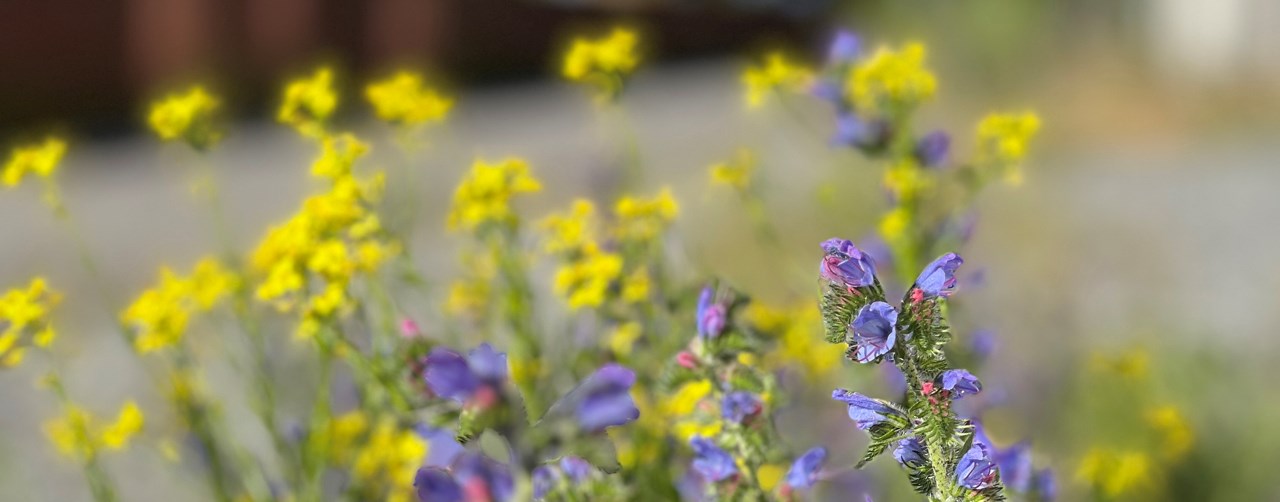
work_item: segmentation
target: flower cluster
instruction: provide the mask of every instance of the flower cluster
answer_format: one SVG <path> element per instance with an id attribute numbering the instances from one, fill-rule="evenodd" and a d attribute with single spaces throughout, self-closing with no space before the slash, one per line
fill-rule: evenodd
<path id="1" fill-rule="evenodd" d="M 630 73 L 639 65 L 640 59 L 638 52 L 639 37 L 635 31 L 623 28 L 615 28 L 608 36 L 593 40 L 580 38 L 573 41 L 564 59 L 561 72 L 566 79 L 592 86 L 601 100 L 610 100 L 616 98 L 621 92 Z"/>
<path id="2" fill-rule="evenodd" d="M 331 68 L 323 67 L 318 69 L 309 77 L 303 77 L 289 83 L 285 89 L 284 96 L 277 114 L 278 121 L 292 127 L 304 136 L 319 137 L 323 135 L 329 119 L 338 106 L 338 95 L 333 87 L 334 74 Z"/>
<path id="3" fill-rule="evenodd" d="M 655 199 L 647 200 L 625 197 L 618 202 L 614 214 L 614 227 L 601 232 L 594 204 L 584 199 L 576 200 L 568 212 L 550 214 L 539 224 L 545 234 L 543 248 L 563 261 L 554 279 L 555 292 L 564 298 L 571 309 L 599 308 L 612 299 L 621 299 L 624 303 L 635 304 L 649 300 L 651 280 L 644 254 L 635 252 L 635 244 L 646 244 L 662 233 L 676 212 L 674 199 L 665 191 Z M 601 240 L 601 234 L 614 235 L 615 239 Z M 624 240 L 623 235 L 630 237 L 630 241 Z"/>
<path id="4" fill-rule="evenodd" d="M 180 341 L 186 330 L 192 315 L 210 310 L 240 284 L 239 278 L 214 259 L 206 258 L 199 261 L 188 276 L 180 276 L 167 267 L 161 269 L 159 283 L 154 287 L 145 291 L 121 313 L 120 321 L 134 331 L 134 348 L 142 354 L 172 346 Z"/>
<path id="5" fill-rule="evenodd" d="M 443 121 L 453 106 L 453 100 L 442 95 L 436 90 L 426 86 L 422 76 L 415 73 L 402 71 L 382 81 L 369 84 L 365 91 L 366 98 L 373 106 L 375 115 L 381 120 L 401 126 L 410 127 Z"/>
<path id="6" fill-rule="evenodd" d="M 538 192 L 543 186 L 531 173 L 527 162 L 518 158 L 507 158 L 495 163 L 489 163 L 479 159 L 474 162 L 468 177 L 461 182 L 456 189 L 447 222 L 450 229 L 459 229 L 471 232 L 482 232 L 488 227 L 510 228 L 518 223 L 517 214 L 511 209 L 511 201 L 519 194 Z"/>
<path id="7" fill-rule="evenodd" d="M 163 141 L 183 141 L 196 150 L 206 150 L 220 139 L 220 132 L 215 128 L 214 115 L 220 103 L 202 87 L 194 86 L 184 93 L 169 95 L 152 104 L 148 117 L 148 124 L 154 133 Z"/>
<path id="8" fill-rule="evenodd" d="M 66 406 L 62 417 L 49 420 L 44 426 L 45 432 L 60 452 L 69 457 L 84 462 L 92 461 L 103 450 L 119 450 L 127 447 L 131 439 L 141 431 L 144 425 L 144 415 L 136 403 L 131 400 L 123 405 L 114 421 L 104 423 L 82 408 L 72 405 Z"/>
<path id="9" fill-rule="evenodd" d="M 51 179 L 67 150 L 67 144 L 65 140 L 55 137 L 49 137 L 42 142 L 18 147 L 14 149 L 8 159 L 0 170 L 0 179 L 6 187 L 18 186 L 28 175 L 34 175 L 47 180 Z"/>
<path id="10" fill-rule="evenodd" d="M 746 103 L 749 108 L 757 108 L 762 106 L 767 95 L 772 92 L 785 91 L 798 91 L 808 87 L 813 76 L 811 70 L 788 59 L 786 55 L 780 52 L 771 52 L 765 56 L 763 64 L 749 67 L 743 74 L 742 79 L 746 89 Z"/>
<path id="11" fill-rule="evenodd" d="M 27 347 L 48 348 L 56 338 L 56 332 L 49 318 L 51 309 L 60 301 L 62 295 L 49 289 L 44 278 L 38 277 L 32 280 L 26 288 L 12 289 L 0 296 L 0 322 L 4 322 L 5 328 L 0 335 L 0 366 L 11 367 L 18 365 L 24 358 Z"/>

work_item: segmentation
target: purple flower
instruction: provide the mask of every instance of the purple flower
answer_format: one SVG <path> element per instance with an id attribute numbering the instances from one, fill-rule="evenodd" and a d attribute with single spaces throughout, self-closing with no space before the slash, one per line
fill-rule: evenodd
<path id="1" fill-rule="evenodd" d="M 415 476 L 414 485 L 419 502 L 460 502 L 464 501 L 462 489 L 449 473 L 443 469 L 435 467 L 419 468 Z"/>
<path id="2" fill-rule="evenodd" d="M 576 482 L 581 482 L 586 480 L 592 474 L 594 467 L 587 461 L 579 457 L 569 456 L 565 456 L 560 459 L 560 468 L 571 481 Z"/>
<path id="3" fill-rule="evenodd" d="M 956 286 L 955 272 L 964 260 L 954 253 L 947 253 L 926 266 L 916 280 L 915 285 L 918 294 L 913 291 L 913 300 L 918 301 L 929 298 L 940 297 L 948 297 L 954 293 Z"/>
<path id="4" fill-rule="evenodd" d="M 861 49 L 861 43 L 859 37 L 851 31 L 842 29 L 837 32 L 828 49 L 827 56 L 827 65 L 834 67 L 845 65 L 853 61 L 860 55 Z"/>
<path id="5" fill-rule="evenodd" d="M 979 362 L 985 361 L 994 353 L 998 345 L 997 337 L 993 331 L 984 329 L 975 331 L 971 336 L 969 346 L 975 358 Z"/>
<path id="6" fill-rule="evenodd" d="M 917 467 L 927 464 L 925 447 L 918 437 L 913 436 L 899 441 L 893 452 L 893 456 L 898 463 L 907 466 Z"/>
<path id="7" fill-rule="evenodd" d="M 1034 490 L 1039 496 L 1042 501 L 1051 501 L 1056 499 L 1057 491 L 1056 479 L 1051 469 L 1046 468 L 1041 470 L 1036 473 L 1033 480 Z"/>
<path id="8" fill-rule="evenodd" d="M 852 323 L 855 343 L 854 358 L 861 363 L 868 363 L 892 350 L 896 342 L 896 322 L 899 314 L 892 306 L 884 302 L 876 301 L 863 307 L 858 313 Z"/>
<path id="9" fill-rule="evenodd" d="M 467 452 L 458 457 L 453 466 L 454 477 L 468 500 L 499 502 L 510 500 L 514 494 L 514 479 L 510 470 L 506 465 L 489 458 L 479 453 Z"/>
<path id="10" fill-rule="evenodd" d="M 533 470 L 531 474 L 534 496 L 535 500 L 541 500 L 554 486 L 558 480 L 558 474 L 550 465 L 540 465 Z"/>
<path id="11" fill-rule="evenodd" d="M 875 265 L 870 255 L 862 252 L 851 241 L 832 237 L 821 244 L 824 254 L 820 269 L 820 276 L 828 281 L 842 283 L 848 287 L 857 288 L 869 286 L 875 283 Z"/>
<path id="12" fill-rule="evenodd" d="M 415 432 L 427 442 L 429 446 L 427 460 L 423 463 L 427 466 L 444 467 L 452 464 L 456 457 L 465 450 L 457 441 L 455 435 L 452 431 L 440 428 L 435 428 L 422 424 L 415 426 Z"/>
<path id="13" fill-rule="evenodd" d="M 819 472 L 826 460 L 827 450 L 822 447 L 816 447 L 807 451 L 795 460 L 784 478 L 785 485 L 791 489 L 809 489 L 817 482 Z"/>
<path id="14" fill-rule="evenodd" d="M 895 417 L 905 420 L 904 414 L 884 401 L 868 397 L 861 394 L 843 389 L 835 389 L 832 394 L 833 399 L 844 402 L 848 405 L 848 415 L 859 429 L 866 430 L 887 420 L 891 417 Z"/>
<path id="15" fill-rule="evenodd" d="M 842 110 L 837 113 L 835 133 L 830 141 L 833 146 L 845 146 L 869 149 L 877 148 L 883 145 L 889 137 L 889 126 L 885 121 L 878 119 L 867 120 L 860 117 L 852 111 Z"/>
<path id="16" fill-rule="evenodd" d="M 696 313 L 698 335 L 704 338 L 715 338 L 725 330 L 727 311 L 724 305 L 714 302 L 714 290 L 709 286 L 704 288 L 700 294 Z"/>
<path id="17" fill-rule="evenodd" d="M 723 398 L 722 407 L 722 418 L 733 423 L 741 424 L 748 419 L 757 415 L 761 412 L 763 404 L 760 398 L 754 393 L 743 391 L 727 392 Z"/>
<path id="18" fill-rule="evenodd" d="M 920 164 L 926 167 L 938 167 L 944 164 L 947 159 L 950 143 L 949 135 L 945 132 L 940 130 L 931 132 L 922 137 L 916 142 L 914 153 Z"/>
<path id="19" fill-rule="evenodd" d="M 1023 494 L 1031 488 L 1033 475 L 1032 454 L 1029 444 L 1022 442 L 1005 449 L 995 448 L 994 458 L 999 469 L 1001 480 L 1009 489 Z"/>
<path id="20" fill-rule="evenodd" d="M 575 415 L 581 427 L 590 432 L 597 432 L 611 426 L 622 425 L 638 419 L 639 411 L 631 397 L 630 390 L 636 379 L 635 373 L 626 367 L 613 363 L 609 363 L 597 370 L 583 381 L 574 393 L 580 397 L 576 404 Z"/>
<path id="21" fill-rule="evenodd" d="M 735 459 L 708 439 L 701 436 L 693 436 L 689 442 L 694 451 L 695 457 L 692 463 L 693 468 L 704 480 L 715 483 L 737 476 L 737 469 Z"/>
<path id="22" fill-rule="evenodd" d="M 939 377 L 940 383 L 942 389 L 951 392 L 954 399 L 958 399 L 967 395 L 979 393 L 982 389 L 981 383 L 976 377 L 966 370 L 960 369 L 945 370 Z"/>
<path id="23" fill-rule="evenodd" d="M 975 440 L 970 448 L 961 458 L 956 466 L 955 472 L 957 480 L 961 486 L 975 490 L 981 490 L 994 486 L 999 474 L 998 467 L 992 458 L 990 446 L 980 441 Z"/>
<path id="24" fill-rule="evenodd" d="M 496 351 L 486 342 L 475 348 L 464 358 L 461 354 L 444 347 L 436 347 L 426 356 L 424 378 L 431 391 L 438 396 L 465 403 L 483 386 L 498 386 L 506 378 L 507 366 L 505 354 Z"/>

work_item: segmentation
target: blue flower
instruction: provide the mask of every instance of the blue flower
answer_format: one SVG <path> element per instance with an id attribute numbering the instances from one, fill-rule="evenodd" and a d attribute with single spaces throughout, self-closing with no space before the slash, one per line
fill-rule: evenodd
<path id="1" fill-rule="evenodd" d="M 716 483 L 729 479 L 737 475 L 736 460 L 708 439 L 701 436 L 693 436 L 690 441 L 695 457 L 692 463 L 693 469 L 706 481 Z"/>
<path id="2" fill-rule="evenodd" d="M 914 467 L 922 466 L 927 464 L 926 453 L 925 447 L 918 437 L 913 436 L 899 441 L 893 452 L 893 458 L 902 465 Z"/>
<path id="3" fill-rule="evenodd" d="M 465 403 L 483 386 L 497 387 L 505 380 L 507 373 L 506 355 L 495 350 L 489 344 L 485 343 L 472 350 L 465 359 L 461 354 L 444 347 L 436 347 L 426 356 L 424 378 L 430 390 L 438 396 Z"/>
<path id="4" fill-rule="evenodd" d="M 896 322 L 899 314 L 892 306 L 884 302 L 876 301 L 863 307 L 858 313 L 852 323 L 855 344 L 854 355 L 855 360 L 862 363 L 870 362 L 892 350 L 896 342 Z"/>
<path id="5" fill-rule="evenodd" d="M 744 391 L 727 392 L 723 398 L 722 407 L 722 417 L 726 420 L 733 423 L 741 424 L 749 418 L 756 416 L 761 412 L 763 404 L 759 396 L 753 393 Z"/>
<path id="6" fill-rule="evenodd" d="M 558 474 L 550 465 L 540 465 L 533 470 L 531 474 L 534 496 L 535 500 L 540 500 L 544 498 L 548 492 L 552 489 L 558 480 Z"/>
<path id="7" fill-rule="evenodd" d="M 982 385 L 976 377 L 966 370 L 960 369 L 945 370 L 939 377 L 941 387 L 943 390 L 950 391 L 953 398 L 958 399 L 966 395 L 975 394 L 979 393 L 982 389 Z"/>
<path id="8" fill-rule="evenodd" d="M 715 338 L 724 331 L 727 320 L 727 311 L 724 305 L 714 302 L 714 290 L 709 286 L 703 289 L 700 294 L 696 313 L 698 335 L 704 338 Z"/>
<path id="9" fill-rule="evenodd" d="M 861 43 L 859 37 L 851 31 L 841 30 L 836 33 L 828 49 L 825 75 L 816 81 L 812 89 L 812 94 L 819 99 L 829 102 L 836 106 L 838 110 L 844 110 L 848 108 L 848 104 L 844 98 L 842 80 L 847 73 L 848 66 L 854 62 L 861 54 Z"/>
<path id="10" fill-rule="evenodd" d="M 856 288 L 870 286 L 875 283 L 875 265 L 870 255 L 862 252 L 851 241 L 837 238 L 832 238 L 823 242 L 821 246 L 824 252 L 824 256 L 820 266 L 820 274 L 825 280 L 841 283 L 849 287 Z"/>
<path id="11" fill-rule="evenodd" d="M 571 483 L 580 483 L 588 480 L 594 468 L 590 463 L 580 457 L 564 456 L 555 464 L 543 464 L 534 469 L 531 475 L 535 499 L 541 500 L 563 480 L 567 480 Z"/>
<path id="12" fill-rule="evenodd" d="M 510 470 L 506 465 L 489 458 L 480 453 L 467 452 L 458 457 L 453 466 L 452 471 L 458 484 L 466 495 L 468 500 L 482 500 L 494 502 L 502 502 L 512 499 L 515 489 L 513 476 Z"/>
<path id="13" fill-rule="evenodd" d="M 826 460 L 827 450 L 822 447 L 816 447 L 807 451 L 795 460 L 784 478 L 785 485 L 791 489 L 809 489 L 818 481 L 818 475 Z"/>
<path id="14" fill-rule="evenodd" d="M 998 467 L 992 458 L 991 448 L 988 444 L 975 440 L 969 450 L 964 454 L 956 465 L 955 474 L 960 485 L 973 490 L 983 490 L 994 485 L 999 475 Z"/>
<path id="15" fill-rule="evenodd" d="M 827 56 L 827 66 L 839 66 L 846 65 L 857 59 L 861 51 L 861 42 L 859 37 L 852 31 L 842 29 L 837 32 L 828 49 Z"/>
<path id="16" fill-rule="evenodd" d="M 830 141 L 833 146 L 844 146 L 868 149 L 873 149 L 883 146 L 890 135 L 889 124 L 881 119 L 866 120 L 850 110 L 842 110 L 837 113 L 835 132 Z"/>
<path id="17" fill-rule="evenodd" d="M 1034 490 L 1039 496 L 1042 501 L 1051 501 L 1056 499 L 1057 491 L 1056 479 L 1052 470 L 1047 468 L 1037 472 L 1033 480 Z"/>
<path id="18" fill-rule="evenodd" d="M 1031 487 L 1034 474 L 1033 469 L 1031 448 L 1026 442 L 1022 442 L 1005 449 L 995 448 L 994 458 L 999 469 L 1001 480 L 1005 486 L 1019 493 L 1026 493 Z"/>
<path id="19" fill-rule="evenodd" d="M 954 253 L 947 253 L 926 266 L 916 280 L 915 285 L 918 296 L 912 299 L 918 301 L 929 298 L 940 297 L 947 297 L 954 293 L 956 286 L 956 280 L 955 273 L 958 267 L 963 263 L 963 259 Z"/>
<path id="20" fill-rule="evenodd" d="M 460 502 L 464 501 L 461 487 L 448 472 L 443 469 L 435 467 L 419 468 L 415 476 L 414 485 L 417 496 L 418 502 Z"/>
<path id="21" fill-rule="evenodd" d="M 833 399 L 844 402 L 848 405 L 848 415 L 859 429 L 866 430 L 887 420 L 892 417 L 903 420 L 906 418 L 904 414 L 884 401 L 868 397 L 861 394 L 843 389 L 835 389 L 832 394 Z"/>
<path id="22" fill-rule="evenodd" d="M 918 140 L 915 146 L 914 153 L 920 164 L 926 167 L 938 167 L 943 165 L 947 159 L 950 143 L 949 135 L 943 131 L 934 131 L 927 134 Z"/>
<path id="23" fill-rule="evenodd" d="M 611 426 L 622 425 L 638 419 L 639 411 L 631 397 L 630 390 L 636 379 L 635 373 L 626 367 L 613 363 L 609 363 L 597 370 L 583 381 L 573 394 L 578 395 L 575 411 L 575 415 L 581 427 L 590 432 L 597 432 Z"/>
<path id="24" fill-rule="evenodd" d="M 575 482 L 581 482 L 587 480 L 595 468 L 587 461 L 579 457 L 571 456 L 565 456 L 560 459 L 560 468 L 571 481 Z"/>
<path id="25" fill-rule="evenodd" d="M 428 442 L 428 456 L 423 465 L 429 466 L 444 467 L 449 465 L 465 450 L 463 446 L 457 442 L 455 433 L 447 429 L 430 427 L 424 424 L 420 424 L 415 427 L 415 432 Z"/>

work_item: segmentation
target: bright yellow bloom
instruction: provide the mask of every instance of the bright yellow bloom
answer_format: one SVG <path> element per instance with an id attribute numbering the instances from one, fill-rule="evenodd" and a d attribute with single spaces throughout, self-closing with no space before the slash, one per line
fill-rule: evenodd
<path id="1" fill-rule="evenodd" d="M 397 427 L 393 420 L 382 420 L 370 433 L 363 446 L 356 455 L 352 467 L 352 472 L 356 481 L 363 484 L 371 484 L 377 486 L 408 486 L 412 484 L 416 472 L 424 460 L 428 452 L 428 443 L 413 430 L 403 430 Z"/>
<path id="2" fill-rule="evenodd" d="M 847 97 L 859 111 L 870 114 L 890 115 L 915 106 L 931 98 L 936 92 L 936 77 L 924 66 L 926 50 L 922 43 L 907 43 L 899 52 L 882 46 L 874 54 L 853 68 L 845 90 Z"/>
<path id="3" fill-rule="evenodd" d="M 766 464 L 759 467 L 756 471 L 756 479 L 759 481 L 761 488 L 768 492 L 772 491 L 776 487 L 788 470 L 788 466 L 776 464 Z"/>
<path id="4" fill-rule="evenodd" d="M 160 284 L 143 292 L 121 315 L 121 322 L 133 329 L 135 334 L 135 349 L 143 354 L 175 345 L 184 335 L 192 315 L 211 309 L 237 286 L 239 279 L 212 258 L 204 258 L 196 265 L 189 277 L 179 276 L 167 267 L 160 270 Z"/>
<path id="5" fill-rule="evenodd" d="M 18 185 L 29 174 L 33 174 L 48 180 L 53 175 L 66 152 L 67 144 L 65 140 L 53 136 L 45 139 L 42 143 L 26 145 L 15 148 L 0 172 L 0 178 L 5 186 L 12 187 Z"/>
<path id="6" fill-rule="evenodd" d="M 0 296 L 0 323 L 6 327 L 0 334 L 0 367 L 12 367 L 20 364 L 25 355 L 26 348 L 31 345 L 42 348 L 47 348 L 57 335 L 49 319 L 51 309 L 61 301 L 61 295 L 49 289 L 45 280 L 41 277 L 35 277 L 26 288 L 12 289 Z"/>
<path id="7" fill-rule="evenodd" d="M 906 159 L 895 164 L 885 170 L 883 182 L 885 186 L 893 195 L 895 200 L 915 200 L 921 193 L 930 189 L 933 185 L 933 179 L 928 172 L 920 167 L 914 160 Z"/>
<path id="8" fill-rule="evenodd" d="M 1153 475 L 1151 461 L 1145 453 L 1132 451 L 1120 451 L 1098 448 L 1094 448 L 1082 459 L 1076 473 L 1077 479 L 1111 498 L 1140 491 L 1150 487 Z"/>
<path id="9" fill-rule="evenodd" d="M 1026 156 L 1029 144 L 1040 128 L 1040 119 L 1032 111 L 1019 114 L 991 114 L 983 118 L 977 126 L 977 137 L 976 162 L 982 166 L 990 166 L 1010 184 L 1018 184 L 1021 179 L 1021 165 Z"/>
<path id="10" fill-rule="evenodd" d="M 442 122 L 452 107 L 453 100 L 445 97 L 434 89 L 425 86 L 423 76 L 407 71 L 401 71 L 385 80 L 369 84 L 365 90 L 366 97 L 373 106 L 376 117 L 390 123 L 403 126 L 414 126 L 432 122 Z"/>
<path id="11" fill-rule="evenodd" d="M 565 57 L 562 68 L 562 74 L 567 80 L 594 85 L 602 98 L 611 98 L 616 96 L 621 90 L 626 77 L 638 66 L 640 59 L 638 52 L 639 37 L 636 32 L 623 28 L 615 28 L 608 37 L 592 40 L 581 38 L 575 39 Z"/>
<path id="12" fill-rule="evenodd" d="M 640 304 L 649 301 L 651 284 L 649 275 L 647 270 L 643 268 L 638 268 L 626 276 L 622 283 L 622 290 L 621 297 L 623 301 L 633 304 Z"/>
<path id="13" fill-rule="evenodd" d="M 662 234 L 676 218 L 679 212 L 679 207 L 669 188 L 664 188 L 659 194 L 650 199 L 646 199 L 628 196 L 624 196 L 616 203 L 614 211 L 617 221 L 614 231 L 619 240 L 644 242 L 652 240 Z"/>
<path id="14" fill-rule="evenodd" d="M 820 314 L 816 305 L 807 302 L 792 308 L 784 309 L 771 307 L 761 303 L 755 302 L 749 304 L 745 312 L 746 318 L 757 330 L 776 339 L 778 343 L 773 352 L 766 357 L 772 365 L 797 365 L 805 370 L 811 376 L 823 375 L 838 367 L 844 352 L 843 346 L 838 344 L 814 343 L 822 338 L 822 327 Z"/>
<path id="15" fill-rule="evenodd" d="M 570 253 L 578 251 L 587 245 L 594 242 L 595 207 L 593 203 L 585 199 L 576 199 L 568 213 L 554 213 L 546 217 L 539 223 L 539 227 L 546 232 L 544 248 L 547 253 Z"/>
<path id="16" fill-rule="evenodd" d="M 783 53 L 775 51 L 767 54 L 763 65 L 749 67 L 743 72 L 742 80 L 746 88 L 746 102 L 749 108 L 757 108 L 761 106 L 768 93 L 779 90 L 798 91 L 805 89 L 812 80 L 813 72 L 804 66 L 789 61 Z"/>
<path id="17" fill-rule="evenodd" d="M 740 191 L 744 191 L 750 186 L 756 162 L 754 153 L 750 150 L 743 148 L 738 151 L 732 160 L 712 165 L 709 170 L 712 183 L 732 187 Z"/>
<path id="18" fill-rule="evenodd" d="M 705 379 L 684 384 L 673 394 L 660 403 L 658 412 L 670 422 L 668 426 L 674 425 L 672 430 L 680 441 L 687 442 L 693 435 L 712 436 L 719 433 L 723 427 L 717 404 L 710 398 L 713 385 L 711 381 Z"/>
<path id="19" fill-rule="evenodd" d="M 218 100 L 206 92 L 203 87 L 196 86 L 181 94 L 172 94 L 152 104 L 148 119 L 148 123 L 153 132 L 163 141 L 184 140 L 194 149 L 204 150 L 220 139 L 220 134 L 214 130 L 214 114 L 219 106 Z"/>
<path id="20" fill-rule="evenodd" d="M 320 67 L 311 77 L 295 79 L 286 86 L 282 103 L 277 115 L 277 121 L 293 127 L 304 136 L 317 137 L 323 134 L 326 122 L 337 107 L 338 97 L 333 87 L 333 70 L 328 67 Z"/>
<path id="21" fill-rule="evenodd" d="M 880 234 L 885 240 L 891 244 L 899 242 L 908 237 L 907 232 L 911 228 L 912 220 L 909 212 L 904 208 L 900 207 L 896 207 L 884 215 L 879 225 L 878 229 Z"/>
<path id="22" fill-rule="evenodd" d="M 583 248 L 580 254 L 561 266 L 557 272 L 554 281 L 554 288 L 557 293 L 566 299 L 570 308 L 575 310 L 586 307 L 597 307 L 603 304 L 608 297 L 609 290 L 622 273 L 623 261 L 621 255 L 601 250 L 593 243 Z"/>
<path id="23" fill-rule="evenodd" d="M 1194 431 L 1181 412 L 1175 405 L 1163 405 L 1148 410 L 1145 417 L 1148 424 L 1157 431 L 1161 440 L 1161 448 L 1166 459 L 1175 460 L 1185 455 L 1191 448 L 1194 442 Z"/>
<path id="24" fill-rule="evenodd" d="M 67 406 L 62 417 L 49 420 L 43 425 L 46 434 L 59 451 L 70 458 L 83 462 L 93 459 L 101 451 L 105 449 L 118 450 L 126 447 L 131 439 L 139 433 L 144 425 L 144 416 L 135 402 L 129 400 L 122 408 L 114 422 L 106 424 L 97 423 L 96 419 L 86 411 L 74 405 Z"/>
<path id="25" fill-rule="evenodd" d="M 472 231 L 488 224 L 513 225 L 517 220 L 516 214 L 511 210 L 510 203 L 517 194 L 541 191 L 541 183 L 530 174 L 527 162 L 518 158 L 508 158 L 494 164 L 490 164 L 478 159 L 474 163 L 470 172 L 462 181 L 456 189 L 451 209 L 447 218 L 447 227 L 452 230 L 460 229 Z"/>
<path id="26" fill-rule="evenodd" d="M 629 358 L 633 348 L 643 333 L 642 326 L 636 322 L 626 322 L 616 327 L 608 339 L 608 344 L 610 349 L 615 356 L 619 358 Z"/>
<path id="27" fill-rule="evenodd" d="M 333 136 L 327 136 L 323 139 L 321 155 L 312 164 L 311 172 L 313 176 L 337 180 L 351 175 L 354 163 L 368 151 L 368 146 L 349 133 Z"/>

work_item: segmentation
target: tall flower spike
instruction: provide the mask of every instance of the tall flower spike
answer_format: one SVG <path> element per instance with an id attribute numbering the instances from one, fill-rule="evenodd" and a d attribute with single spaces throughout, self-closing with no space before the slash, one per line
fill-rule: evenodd
<path id="1" fill-rule="evenodd" d="M 897 337 L 896 325 L 898 317 L 898 311 L 887 303 L 878 301 L 865 306 L 859 311 L 852 324 L 854 333 L 852 350 L 853 359 L 861 363 L 871 362 L 891 351 L 895 345 Z"/>

